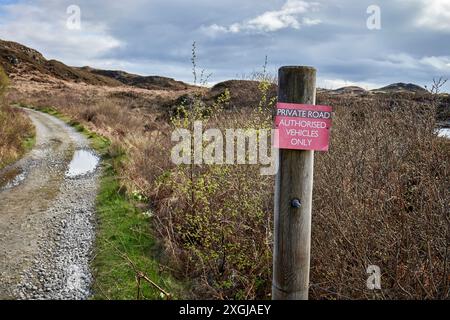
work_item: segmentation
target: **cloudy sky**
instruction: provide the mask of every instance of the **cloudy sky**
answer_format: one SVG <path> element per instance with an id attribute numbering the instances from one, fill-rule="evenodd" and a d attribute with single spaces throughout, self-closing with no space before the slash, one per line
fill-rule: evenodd
<path id="1" fill-rule="evenodd" d="M 0 38 L 19 42 L 42 52 L 47 58 L 58 59 L 69 65 L 116 69 L 147 75 L 157 74 L 192 82 L 190 59 L 192 42 L 197 41 L 198 64 L 212 74 L 211 83 L 232 78 L 239 78 L 261 69 L 267 54 L 269 61 L 268 71 L 275 72 L 281 65 L 309 65 L 317 67 L 320 87 L 331 88 L 356 84 L 368 89 L 396 82 L 412 82 L 422 85 L 430 84 L 434 77 L 450 77 L 450 0 L 316 0 L 312 1 L 290 0 L 191 0 L 132 0 L 122 1 L 96 0 L 0 0 Z M 80 29 L 76 27 L 73 4 L 81 9 Z M 380 10 L 381 21 L 377 20 L 376 5 Z"/>

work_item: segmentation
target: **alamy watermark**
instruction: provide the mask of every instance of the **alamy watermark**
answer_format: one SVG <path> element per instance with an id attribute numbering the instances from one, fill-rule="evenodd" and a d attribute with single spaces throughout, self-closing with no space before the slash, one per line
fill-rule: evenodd
<path id="1" fill-rule="evenodd" d="M 370 290 L 381 290 L 381 270 L 379 266 L 375 265 L 369 265 L 367 268 L 366 272 L 369 276 L 367 280 L 367 288 Z"/>
<path id="2" fill-rule="evenodd" d="M 261 175 L 274 175 L 278 172 L 279 164 L 279 151 L 272 142 L 273 138 L 277 136 L 277 129 L 226 129 L 225 132 L 214 128 L 204 131 L 202 121 L 194 121 L 193 131 L 181 128 L 176 129 L 172 134 L 172 142 L 178 142 L 172 149 L 171 156 L 172 162 L 177 165 L 183 164 L 188 165 L 192 164 L 199 165 L 231 165 L 235 164 L 242 165 L 247 164 L 254 165 L 258 164 L 262 166 L 260 170 Z"/>
<path id="3" fill-rule="evenodd" d="M 366 24 L 368 29 L 371 30 L 381 30 L 381 8 L 377 5 L 370 5 L 367 9 L 367 14 L 371 15 L 367 18 Z"/>
<path id="4" fill-rule="evenodd" d="M 66 27 L 70 30 L 81 30 L 81 9 L 79 6 L 75 5 L 70 5 L 66 10 L 67 15 L 69 15 L 66 21 Z"/>
<path id="5" fill-rule="evenodd" d="M 68 289 L 72 291 L 79 290 L 82 286 L 82 273 L 79 267 L 75 265 L 72 265 L 68 268 L 67 273 L 68 275 L 66 284 Z"/>

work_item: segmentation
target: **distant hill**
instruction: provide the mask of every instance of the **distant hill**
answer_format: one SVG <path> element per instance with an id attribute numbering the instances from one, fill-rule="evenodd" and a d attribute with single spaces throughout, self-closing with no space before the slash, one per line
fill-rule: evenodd
<path id="1" fill-rule="evenodd" d="M 357 86 L 348 86 L 333 90 L 332 91 L 333 93 L 338 94 L 354 94 L 356 95 L 363 94 L 367 93 L 367 90 Z"/>
<path id="2" fill-rule="evenodd" d="M 228 80 L 217 84 L 211 88 L 204 100 L 208 103 L 212 103 L 216 98 L 222 94 L 228 89 L 231 95 L 228 108 L 238 109 L 247 106 L 257 107 L 261 101 L 262 95 L 261 91 L 259 88 L 260 82 L 256 81 L 244 80 Z M 269 88 L 266 99 L 269 100 L 277 96 L 277 86 L 273 83 Z"/>
<path id="3" fill-rule="evenodd" d="M 327 89 L 318 89 L 318 93 L 323 93 L 335 95 L 360 95 L 383 94 L 403 93 L 416 94 L 424 94 L 429 92 L 424 88 L 415 84 L 409 83 L 395 83 L 378 89 L 366 90 L 358 86 L 348 86 L 333 90 Z"/>
<path id="4" fill-rule="evenodd" d="M 99 70 L 88 67 L 81 68 L 68 66 L 61 62 L 54 60 L 48 60 L 39 52 L 18 43 L 0 40 L 0 63 L 11 78 L 12 79 L 21 78 L 38 82 L 51 82 L 55 80 L 61 80 L 73 82 L 116 87 L 124 85 L 151 90 L 183 90 L 193 87 L 185 83 L 168 78 L 157 76 L 141 76 L 120 71 Z"/>
<path id="5" fill-rule="evenodd" d="M 378 93 L 427 93 L 426 89 L 415 84 L 407 83 L 396 83 L 378 89 L 372 90 L 371 91 L 371 92 Z"/>
<path id="6" fill-rule="evenodd" d="M 110 78 L 120 82 L 126 85 L 132 86 L 145 89 L 154 90 L 159 90 L 163 89 L 172 90 L 185 90 L 191 88 L 192 86 L 180 81 L 175 80 L 170 78 L 158 76 L 143 76 L 132 74 L 122 71 L 101 70 L 88 67 L 84 67 L 79 69 L 88 72 L 92 74 Z"/>

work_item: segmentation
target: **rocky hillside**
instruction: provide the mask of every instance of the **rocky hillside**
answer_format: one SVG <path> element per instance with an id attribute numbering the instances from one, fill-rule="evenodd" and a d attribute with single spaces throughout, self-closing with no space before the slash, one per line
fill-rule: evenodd
<path id="1" fill-rule="evenodd" d="M 35 50 L 14 42 L 0 40 L 0 63 L 8 75 L 13 80 L 17 78 L 26 77 L 30 80 L 37 82 L 48 82 L 54 79 L 78 82 L 83 82 L 88 84 L 97 85 L 118 86 L 122 84 L 114 79 L 93 74 L 74 68 L 68 66 L 58 61 L 45 59 L 42 54 Z"/>
<path id="2" fill-rule="evenodd" d="M 348 94 L 355 95 L 366 94 L 367 92 L 367 90 L 357 86 L 346 86 L 348 87 L 343 87 L 332 91 L 331 93 L 338 94 Z"/>
<path id="3" fill-rule="evenodd" d="M 68 66 L 61 62 L 54 60 L 48 60 L 39 52 L 35 50 L 14 42 L 0 40 L 0 64 L 12 80 L 17 79 L 23 79 L 35 82 L 53 82 L 56 80 L 60 80 L 78 83 L 85 83 L 91 85 L 100 85 L 114 87 L 125 85 L 150 90 L 169 90 L 174 91 L 188 89 L 193 86 L 168 78 L 156 76 L 142 76 L 119 71 L 102 70 L 85 67 L 80 68 Z"/>
<path id="4" fill-rule="evenodd" d="M 407 83 L 396 83 L 378 89 L 372 90 L 372 92 L 377 93 L 427 93 L 426 89 L 415 84 Z"/>

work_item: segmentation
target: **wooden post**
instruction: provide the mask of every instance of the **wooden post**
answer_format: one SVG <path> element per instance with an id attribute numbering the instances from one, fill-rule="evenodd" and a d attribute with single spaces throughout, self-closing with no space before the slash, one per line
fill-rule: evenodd
<path id="1" fill-rule="evenodd" d="M 274 207 L 274 242 L 272 300 L 307 300 L 309 287 L 310 252 L 311 234 L 311 219 L 313 180 L 314 151 L 292 150 L 280 150 L 279 157 L 279 171 L 276 177 Z M 316 90 L 316 69 L 309 67 L 282 67 L 279 71 L 278 101 L 288 103 L 315 104 Z"/>

